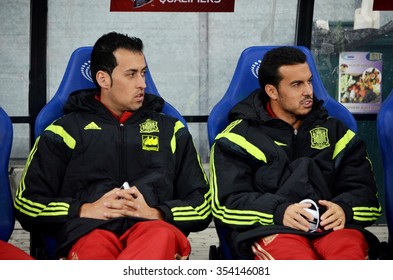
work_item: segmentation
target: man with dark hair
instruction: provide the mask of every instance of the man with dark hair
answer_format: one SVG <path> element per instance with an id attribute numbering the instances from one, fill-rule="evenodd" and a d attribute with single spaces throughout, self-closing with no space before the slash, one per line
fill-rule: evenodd
<path id="1" fill-rule="evenodd" d="M 145 73 L 147 69 L 143 52 L 143 45 L 140 39 L 112 32 L 104 35 L 95 42 L 91 56 L 91 71 L 97 89 L 79 91 L 71 94 L 64 110 L 66 114 L 48 127 L 37 140 L 29 156 L 15 201 L 16 216 L 24 228 L 31 231 L 58 235 L 58 257 L 70 259 L 186 259 L 190 253 L 190 244 L 186 237 L 189 233 L 205 229 L 211 221 L 210 193 L 207 180 L 189 131 L 179 120 L 161 113 L 164 102 L 162 98 L 145 92 Z"/>
<path id="2" fill-rule="evenodd" d="M 260 259 L 367 259 L 369 244 L 376 237 L 363 228 L 373 224 L 381 214 L 381 210 L 371 164 L 366 151 L 365 143 L 340 121 L 329 116 L 321 101 L 313 95 L 312 76 L 304 53 L 295 47 L 280 47 L 267 52 L 261 63 L 259 71 L 259 81 L 261 88 L 236 105 L 230 112 L 228 117 L 231 122 L 216 138 L 211 151 L 210 181 L 213 198 L 213 213 L 217 223 L 228 228 L 227 237 L 235 255 Z"/>

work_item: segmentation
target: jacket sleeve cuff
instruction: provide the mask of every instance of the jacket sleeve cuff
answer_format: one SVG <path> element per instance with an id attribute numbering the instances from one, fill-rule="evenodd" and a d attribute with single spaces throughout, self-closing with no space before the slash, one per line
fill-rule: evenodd
<path id="1" fill-rule="evenodd" d="M 162 205 L 155 207 L 160 210 L 161 210 L 161 211 L 163 215 L 163 220 L 169 223 L 173 224 L 173 216 L 170 210 L 170 208 L 164 205 Z"/>
<path id="2" fill-rule="evenodd" d="M 351 223 L 353 220 L 353 212 L 351 207 L 345 204 L 339 203 L 337 203 L 343 210 L 345 213 L 346 219 L 346 223 Z"/>
<path id="3" fill-rule="evenodd" d="M 78 201 L 73 201 L 70 205 L 68 212 L 68 218 L 70 219 L 77 218 L 81 215 L 79 215 L 80 209 L 83 203 L 85 203 L 86 202 Z"/>
<path id="4" fill-rule="evenodd" d="M 274 224 L 279 225 L 283 225 L 283 219 L 285 212 L 287 208 L 291 203 L 285 203 L 278 205 L 274 213 Z"/>

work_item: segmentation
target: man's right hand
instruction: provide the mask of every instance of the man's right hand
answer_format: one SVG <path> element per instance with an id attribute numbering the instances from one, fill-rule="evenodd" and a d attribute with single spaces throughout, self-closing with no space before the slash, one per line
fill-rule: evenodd
<path id="1" fill-rule="evenodd" d="M 306 211 L 305 208 L 309 208 L 311 207 L 311 203 L 294 203 L 296 204 L 289 205 L 286 210 L 284 214 L 283 223 L 284 226 L 288 226 L 289 227 L 307 232 L 309 231 L 310 227 L 310 225 L 309 220 L 313 220 L 313 218 L 312 214 Z"/>
<path id="2" fill-rule="evenodd" d="M 103 195 L 100 199 L 92 203 L 86 203 L 81 206 L 80 211 L 80 217 L 100 219 L 109 220 L 107 219 L 122 217 L 137 217 L 151 219 L 163 219 L 163 213 L 158 209 L 150 207 L 146 202 L 141 192 L 137 188 L 135 185 L 127 189 L 122 189 L 116 188 Z"/>
<path id="3" fill-rule="evenodd" d="M 105 194 L 98 200 L 92 203 L 86 203 L 81 206 L 80 211 L 80 217 L 100 219 L 107 220 L 113 218 L 131 216 L 130 213 L 134 212 L 137 209 L 132 207 L 133 203 L 126 199 L 120 199 L 125 197 L 124 196 L 123 192 L 129 192 L 129 190 L 120 190 L 119 188 L 115 188 Z"/>

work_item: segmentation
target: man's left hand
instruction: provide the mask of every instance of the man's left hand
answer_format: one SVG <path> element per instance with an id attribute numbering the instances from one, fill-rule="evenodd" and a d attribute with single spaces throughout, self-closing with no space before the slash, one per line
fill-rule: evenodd
<path id="1" fill-rule="evenodd" d="M 332 229 L 335 230 L 343 229 L 345 226 L 346 218 L 345 213 L 342 208 L 342 207 L 337 204 L 330 201 L 324 200 L 319 200 L 320 205 L 325 207 L 326 209 L 325 213 L 320 217 L 320 225 L 324 230 L 328 230 Z"/>

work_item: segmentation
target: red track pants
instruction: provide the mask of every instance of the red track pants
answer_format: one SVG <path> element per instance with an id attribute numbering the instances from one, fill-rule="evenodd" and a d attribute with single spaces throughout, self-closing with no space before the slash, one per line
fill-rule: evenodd
<path id="1" fill-rule="evenodd" d="M 33 258 L 25 252 L 19 248 L 9 243 L 0 240 L 0 260 L 33 260 Z"/>
<path id="2" fill-rule="evenodd" d="M 260 239 L 252 245 L 252 249 L 255 255 L 255 260 L 269 260 L 273 259 L 280 260 L 319 260 L 323 259 L 330 260 L 363 260 L 368 258 L 368 245 L 362 233 L 357 230 L 351 229 L 341 229 L 320 237 L 312 239 L 303 236 L 292 234 L 280 234 L 268 236 Z"/>
<path id="3" fill-rule="evenodd" d="M 96 229 L 81 238 L 74 244 L 69 253 L 67 259 L 114 260 L 112 259 L 131 260 L 163 260 L 184 259 L 188 258 L 191 249 L 190 244 L 186 236 L 178 229 L 175 226 L 160 220 L 139 222 L 129 229 L 120 237 L 109 231 L 100 229 Z"/>

